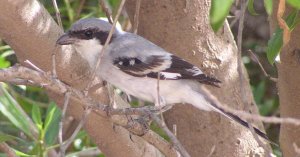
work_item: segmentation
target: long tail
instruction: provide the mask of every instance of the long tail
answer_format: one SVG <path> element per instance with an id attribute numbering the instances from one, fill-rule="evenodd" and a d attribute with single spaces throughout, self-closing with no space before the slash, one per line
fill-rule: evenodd
<path id="1" fill-rule="evenodd" d="M 220 108 L 214 104 L 211 104 L 214 108 L 218 112 L 230 119 L 233 120 L 243 126 L 249 129 L 250 129 L 250 124 L 239 117 Z M 269 142 L 269 143 L 275 145 L 273 146 L 277 146 L 279 145 L 269 139 L 267 135 L 263 132 L 257 128 L 253 126 L 252 126 L 255 133 L 261 137 L 262 138 Z"/>
<path id="2" fill-rule="evenodd" d="M 197 108 L 201 110 L 204 110 L 209 111 L 211 108 L 214 112 L 215 111 L 234 121 L 247 128 L 250 129 L 250 124 L 245 121 L 237 116 L 224 110 L 224 109 L 218 107 L 217 105 L 207 102 L 201 93 L 195 92 L 196 93 L 191 93 L 190 92 L 191 96 L 188 102 L 189 103 L 190 103 Z M 256 134 L 269 142 L 269 143 L 275 145 L 273 146 L 278 146 L 275 142 L 271 141 L 266 134 L 257 128 L 255 127 L 253 127 L 254 130 Z"/>

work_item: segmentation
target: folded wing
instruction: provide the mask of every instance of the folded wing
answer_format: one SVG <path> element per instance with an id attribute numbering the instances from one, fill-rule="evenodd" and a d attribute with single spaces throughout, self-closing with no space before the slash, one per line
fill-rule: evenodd
<path id="1" fill-rule="evenodd" d="M 157 79 L 160 73 L 160 80 L 175 80 L 184 79 L 195 80 L 201 83 L 219 87 L 218 83 L 222 83 L 218 79 L 205 75 L 199 68 L 184 60 L 176 56 L 172 55 L 167 56 L 155 55 L 147 56 L 147 58 L 129 57 L 116 58 L 113 63 L 117 67 L 124 72 L 131 75 L 138 77 L 149 77 Z"/>

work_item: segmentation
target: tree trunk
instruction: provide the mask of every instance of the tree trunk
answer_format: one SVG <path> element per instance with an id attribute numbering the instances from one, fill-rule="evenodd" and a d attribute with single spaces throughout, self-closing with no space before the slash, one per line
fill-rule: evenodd
<path id="1" fill-rule="evenodd" d="M 243 86 L 246 92 L 247 104 L 242 104 L 242 99 L 237 68 L 237 48 L 231 32 L 227 23 L 218 33 L 214 33 L 209 24 L 209 15 L 210 1 L 204 0 L 156 0 L 150 1 L 146 0 L 142 0 L 140 11 L 139 26 L 138 33 L 153 42 L 171 52 L 195 64 L 208 74 L 216 77 L 222 81 L 221 88 L 208 87 L 222 103 L 237 109 L 251 108 L 251 113 L 257 114 L 257 107 L 249 104 L 254 102 L 248 80 L 248 76 L 243 66 L 244 72 L 243 76 L 247 81 Z M 194 157 L 207 156 L 212 152 L 211 156 L 224 157 L 222 156 L 239 157 L 254 155 L 257 151 L 257 144 L 250 131 L 231 121 L 217 113 L 200 111 L 194 108 L 190 105 L 177 105 L 172 109 L 164 114 L 167 125 L 171 129 L 175 124 L 177 127 L 177 136 L 189 153 Z M 126 6 L 127 11 L 132 21 L 135 13 L 135 0 L 128 0 Z M 259 123 L 260 128 L 263 126 Z M 247 107 L 244 105 L 251 105 Z"/>
<path id="2" fill-rule="evenodd" d="M 299 85 L 300 80 L 300 38 L 299 34 L 300 30 L 299 24 L 292 32 L 290 41 L 282 50 L 280 54 L 280 62 L 276 63 L 278 71 L 278 85 L 280 105 L 280 113 L 281 117 L 288 117 L 300 119 L 300 83 Z M 279 140 L 282 152 L 284 157 L 293 157 L 298 156 L 293 146 L 294 142 L 300 148 L 300 137 L 299 139 L 300 131 L 300 127 L 295 125 L 287 124 L 282 124 L 280 130 L 280 135 Z M 278 5 L 277 1 L 275 1 L 274 5 L 273 13 L 271 21 L 271 30 L 273 33 L 278 25 L 276 16 Z M 291 8 L 286 8 L 287 12 L 291 11 Z"/>
<path id="3" fill-rule="evenodd" d="M 52 52 L 56 53 L 57 70 L 59 78 L 70 85 L 79 89 L 83 89 L 89 81 L 88 75 L 90 71 L 88 68 L 88 64 L 81 59 L 77 53 L 75 53 L 71 50 L 66 50 L 62 53 L 61 47 L 56 47 L 55 43 L 62 31 L 57 25 L 49 14 L 41 4 L 35 0 L 18 0 L 14 1 L 10 0 L 2 0 L 0 7 L 0 36 L 4 41 L 10 45 L 15 52 L 20 63 L 23 64 L 23 61 L 28 59 L 34 64 L 46 72 L 51 71 L 51 56 Z M 154 147 L 146 142 L 138 136 L 132 136 L 132 140 L 130 137 L 130 133 L 124 128 L 117 126 L 113 127 L 114 125 L 108 118 L 104 118 L 92 112 L 89 116 L 84 127 L 91 138 L 98 146 L 101 151 L 108 157 L 125 157 L 156 156 L 160 153 Z M 83 104 L 71 100 L 68 110 L 68 114 L 80 120 L 83 113 Z M 105 104 L 109 103 L 106 90 L 102 88 L 98 90 L 98 95 L 93 98 Z M 51 97 L 61 106 L 63 103 L 63 96 L 54 93 L 50 93 Z"/>

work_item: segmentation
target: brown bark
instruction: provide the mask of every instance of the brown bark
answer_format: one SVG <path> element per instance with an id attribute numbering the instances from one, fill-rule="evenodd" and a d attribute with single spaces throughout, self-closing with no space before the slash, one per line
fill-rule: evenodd
<path id="1" fill-rule="evenodd" d="M 238 109 L 244 109 L 246 104 L 242 104 L 241 95 L 237 70 L 237 48 L 227 23 L 218 33 L 214 33 L 209 24 L 209 13 L 210 1 L 204 0 L 152 0 L 154 1 L 143 0 L 141 4 L 138 33 L 156 44 L 177 55 L 182 57 L 198 66 L 208 74 L 215 76 L 222 81 L 221 88 L 209 88 L 218 98 L 222 103 Z M 211 156 L 226 156 L 237 157 L 246 156 L 254 153 L 257 148 L 257 144 L 250 132 L 246 129 L 216 113 L 199 111 L 194 108 L 190 105 L 177 105 L 172 109 L 164 114 L 166 123 L 171 129 L 173 125 L 177 125 L 177 136 L 189 153 L 194 157 L 207 156 L 211 152 L 213 147 L 216 147 Z M 135 10 L 135 0 L 128 0 L 126 6 L 127 11 L 132 21 Z M 254 101 L 248 81 L 244 85 L 248 104 Z M 253 113 L 257 113 L 257 106 L 249 106 Z M 248 77 L 244 69 L 244 77 L 247 81 Z"/>
<path id="2" fill-rule="evenodd" d="M 39 2 L 35 0 L 19 0 L 15 1 L 9 0 L 2 0 L 0 7 L 0 37 L 12 47 L 16 54 L 20 63 L 27 59 L 40 68 L 45 71 L 51 71 L 51 56 L 52 52 L 56 53 L 56 57 L 58 77 L 63 81 L 74 87 L 81 89 L 86 86 L 89 81 L 88 75 L 89 73 L 88 65 L 75 53 L 71 50 L 66 50 L 62 53 L 61 47 L 55 47 L 55 43 L 62 31 L 53 20 L 49 14 Z M 85 129 L 100 149 L 106 156 L 118 157 L 125 156 L 123 157 L 153 156 L 157 155 L 157 150 L 140 138 L 136 136 L 132 136 L 132 141 L 130 138 L 130 133 L 124 128 L 116 126 L 113 129 L 113 124 L 107 119 L 99 116 L 94 113 L 91 113 L 84 127 Z M 71 100 L 68 110 L 68 114 L 74 117 L 75 119 L 80 120 L 83 113 L 83 105 Z M 108 99 L 106 90 L 100 89 L 98 90 L 99 94 L 93 98 L 99 100 L 103 103 L 108 103 Z M 63 96 L 54 93 L 50 93 L 51 97 L 60 105 L 63 103 Z"/>
<path id="3" fill-rule="evenodd" d="M 278 71 L 278 85 L 280 104 L 280 113 L 281 117 L 285 117 L 300 118 L 300 83 L 299 85 L 300 79 L 300 47 L 299 42 L 300 44 L 300 38 L 299 34 L 300 30 L 299 24 L 292 32 L 290 41 L 282 50 L 280 54 L 280 62 L 276 63 Z M 287 124 L 282 124 L 280 130 L 280 135 L 279 140 L 282 152 L 283 152 L 283 156 L 288 157 L 293 157 L 298 156 L 293 146 L 294 142 L 299 148 L 300 144 L 300 137 L 299 139 L 300 131 L 300 127 L 295 125 Z M 277 5 L 278 5 L 277 1 L 274 1 L 274 9 L 271 21 L 271 31 L 274 32 L 276 27 L 278 26 L 277 21 L 276 15 L 277 11 Z M 287 8 L 288 13 L 292 8 Z"/>
<path id="4" fill-rule="evenodd" d="M 1 142 L 0 145 L 0 152 L 6 153 L 5 154 L 9 157 L 16 157 L 17 156 L 15 152 L 15 151 L 12 150 L 5 142 Z"/>

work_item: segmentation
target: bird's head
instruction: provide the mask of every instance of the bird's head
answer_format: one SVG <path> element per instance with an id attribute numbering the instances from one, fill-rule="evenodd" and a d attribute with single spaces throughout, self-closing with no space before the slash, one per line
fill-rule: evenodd
<path id="1" fill-rule="evenodd" d="M 71 27 L 66 33 L 59 37 L 59 38 L 56 43 L 60 45 L 72 45 L 79 54 L 91 64 L 94 64 L 100 53 L 104 44 L 105 44 L 107 38 L 110 30 L 111 30 L 112 26 L 111 24 L 104 20 L 96 18 L 88 18 L 86 19 L 82 19 L 74 23 Z M 116 29 L 110 41 L 111 42 L 117 34 L 121 31 L 120 29 Z"/>

